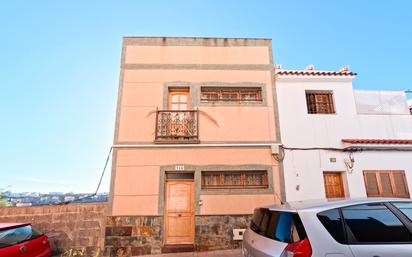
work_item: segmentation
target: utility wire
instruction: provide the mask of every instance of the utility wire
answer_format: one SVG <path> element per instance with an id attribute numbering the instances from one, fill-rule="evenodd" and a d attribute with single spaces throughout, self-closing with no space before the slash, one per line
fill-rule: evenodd
<path id="1" fill-rule="evenodd" d="M 352 152 L 373 151 L 412 151 L 412 148 L 405 148 L 385 147 L 366 147 L 356 146 L 344 148 L 338 148 L 318 147 L 306 147 L 308 148 L 302 147 L 291 147 L 281 146 L 284 150 L 288 150 L 292 151 L 297 150 L 303 151 L 318 150 L 341 151 L 339 152 Z"/>
<path id="2" fill-rule="evenodd" d="M 88 198 L 90 198 L 96 195 L 97 195 L 99 189 L 101 185 L 105 172 L 110 159 L 113 148 L 114 147 L 110 147 L 105 163 L 104 167 L 101 174 L 97 187 L 94 193 L 92 194 L 87 195 L 78 199 L 71 201 L 67 201 L 60 203 L 56 204 L 59 205 L 68 204 L 78 202 Z"/>
<path id="3" fill-rule="evenodd" d="M 96 195 L 97 194 L 102 182 L 102 180 L 104 176 L 108 163 L 110 159 L 111 154 L 113 147 L 110 147 L 109 152 L 107 156 L 106 160 L 101 176 L 95 192 L 94 195 Z"/>

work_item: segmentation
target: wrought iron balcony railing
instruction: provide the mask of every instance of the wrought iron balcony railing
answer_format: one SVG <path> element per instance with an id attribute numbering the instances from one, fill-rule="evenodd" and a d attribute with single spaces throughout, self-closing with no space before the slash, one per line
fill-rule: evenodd
<path id="1" fill-rule="evenodd" d="M 198 133 L 199 113 L 197 110 L 181 111 L 174 111 L 158 110 L 156 113 L 156 120 L 155 143 L 199 143 Z"/>

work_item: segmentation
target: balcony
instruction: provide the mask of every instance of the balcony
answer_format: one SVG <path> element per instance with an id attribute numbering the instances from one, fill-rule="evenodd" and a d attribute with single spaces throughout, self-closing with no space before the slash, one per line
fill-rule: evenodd
<path id="1" fill-rule="evenodd" d="M 172 111 L 158 110 L 156 113 L 156 124 L 155 139 L 155 143 L 199 143 L 198 132 L 199 113 L 198 110 L 180 111 Z"/>

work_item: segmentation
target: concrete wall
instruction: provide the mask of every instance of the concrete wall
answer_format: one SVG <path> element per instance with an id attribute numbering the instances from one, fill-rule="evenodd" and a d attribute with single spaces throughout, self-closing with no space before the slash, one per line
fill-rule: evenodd
<path id="1" fill-rule="evenodd" d="M 221 170 L 223 166 L 228 170 L 239 168 L 239 165 L 266 165 L 271 168 L 272 179 L 271 184 L 277 194 L 281 196 L 279 167 L 272 157 L 269 144 L 274 144 L 278 141 L 276 130 L 273 79 L 273 68 L 271 40 L 263 39 L 220 39 L 198 38 L 124 38 L 122 54 L 120 82 L 114 145 L 136 145 L 137 149 L 118 149 L 113 152 L 114 161 L 112 171 L 111 200 L 110 215 L 156 215 L 163 214 L 161 201 L 163 196 L 161 176 L 161 167 L 185 164 L 198 167 L 214 166 Z M 158 146 L 150 148 L 139 147 L 139 145 L 155 145 L 156 110 L 168 109 L 167 101 L 169 88 L 184 87 L 190 89 L 190 110 L 199 109 L 199 147 L 187 148 Z M 198 200 L 203 200 L 203 206 L 198 210 L 198 214 L 251 214 L 255 205 L 273 203 L 273 191 L 264 193 L 251 194 L 252 190 L 239 191 L 230 195 L 232 206 L 228 207 L 224 194 L 218 193 L 205 195 L 199 194 Z M 259 103 L 241 103 L 237 102 L 201 103 L 200 98 L 200 90 L 202 86 L 238 87 L 247 86 L 261 88 L 263 101 Z M 266 147 L 226 147 L 221 149 L 201 146 L 208 143 L 228 144 L 245 143 L 267 143 Z M 196 185 L 201 181 L 195 179 Z"/>
<path id="2" fill-rule="evenodd" d="M 344 159 L 348 157 L 348 153 L 337 152 L 331 151 L 318 150 L 314 151 L 286 151 L 284 162 L 287 201 L 296 201 L 314 199 L 321 199 L 325 198 L 325 193 L 323 176 L 323 172 L 332 171 L 342 172 L 342 174 L 345 190 L 345 196 L 352 198 L 367 197 L 366 192 L 363 174 L 363 170 L 404 170 L 409 188 L 409 192 L 412 192 L 412 168 L 411 164 L 412 156 L 412 152 L 358 152 L 353 154 L 355 162 L 353 171 L 350 173 L 344 164 Z M 337 162 L 331 162 L 329 158 L 335 158 Z"/>
<path id="3" fill-rule="evenodd" d="M 248 84 L 252 86 L 260 85 L 265 88 L 266 105 L 261 104 L 253 105 L 228 105 L 206 106 L 195 103 L 195 99 L 191 99 L 191 109 L 199 108 L 201 112 L 199 123 L 199 139 L 203 142 L 229 141 L 233 142 L 240 141 L 275 141 L 275 127 L 271 83 L 271 71 L 205 70 L 125 70 L 124 75 L 121 104 L 119 114 L 119 126 L 116 139 L 116 143 L 144 142 L 153 144 L 155 125 L 155 109 L 164 110 L 168 108 L 162 99 L 167 98 L 167 83 L 173 83 L 173 85 L 188 86 L 195 83 L 198 88 L 202 85 L 209 85 L 213 82 L 218 82 L 224 86 L 236 86 Z M 195 90 L 193 86 L 191 91 Z M 200 89 L 198 93 L 200 98 Z"/>
<path id="4" fill-rule="evenodd" d="M 352 85 L 352 77 L 340 77 L 306 76 L 297 77 L 277 76 L 276 81 L 279 109 L 279 117 L 281 129 L 282 143 L 286 147 L 309 148 L 313 147 L 334 148 L 341 148 L 347 146 L 342 144 L 341 139 L 412 139 L 412 115 L 380 115 L 358 114 L 356 108 Z M 286 193 L 286 197 L 288 201 L 325 198 L 323 171 L 341 171 L 343 175 L 346 197 L 366 197 L 366 191 L 363 176 L 363 170 L 404 170 L 406 175 L 410 192 L 412 192 L 412 152 L 365 152 L 354 153 L 355 162 L 353 172 L 348 172 L 343 160 L 348 158 L 348 153 L 322 150 L 285 150 L 285 157 L 283 161 Z M 305 90 L 332 90 L 336 114 L 307 114 Z"/>
<path id="5" fill-rule="evenodd" d="M 168 45 L 172 39 L 164 38 L 165 42 L 146 41 L 141 38 L 126 38 L 124 42 L 120 83 L 115 139 L 115 143 L 153 143 L 154 139 L 155 119 L 156 108 L 163 110 L 167 109 L 167 102 L 168 86 L 179 87 L 190 87 L 190 110 L 199 108 L 201 112 L 199 124 L 200 142 L 233 141 L 276 141 L 276 136 L 272 86 L 272 58 L 270 40 L 249 40 L 241 41 L 229 40 L 227 44 L 210 42 L 206 39 L 199 39 L 195 42 L 182 38 L 177 40 L 178 45 Z M 231 103 L 227 104 L 207 105 L 199 103 L 201 86 L 214 86 L 260 86 L 265 94 L 263 104 L 248 105 Z M 145 43 L 160 44 L 149 46 Z"/>
<path id="6" fill-rule="evenodd" d="M 377 139 L 381 138 L 390 139 L 407 139 L 412 138 L 412 116 L 407 114 L 403 115 L 357 114 L 351 78 L 329 78 L 315 77 L 308 79 L 289 79 L 277 78 L 276 84 L 277 88 L 279 109 L 279 116 L 282 133 L 282 143 L 289 146 L 310 147 L 342 147 L 341 139 L 346 138 L 356 138 Z M 308 114 L 306 103 L 305 90 L 328 90 L 333 91 L 333 95 L 336 113 L 334 114 Z"/>
<path id="7" fill-rule="evenodd" d="M 183 165 L 186 172 L 195 172 L 196 196 L 196 213 L 204 215 L 239 214 L 251 214 L 256 206 L 271 204 L 278 201 L 275 194 L 281 195 L 278 164 L 271 156 L 271 151 L 267 148 L 260 148 L 254 149 L 229 147 L 231 148 L 207 148 L 195 149 L 191 148 L 171 149 L 116 149 L 116 158 L 113 163 L 116 167 L 115 174 L 116 179 L 112 188 L 113 201 L 112 212 L 113 216 L 124 215 L 163 215 L 163 198 L 164 182 L 160 180 L 166 171 L 174 171 L 174 165 Z M 260 169 L 269 170 L 270 188 L 261 190 L 249 190 L 215 191 L 200 190 L 200 172 L 206 170 L 231 170 Z M 202 200 L 203 204 L 199 207 L 198 200 Z"/>
<path id="8" fill-rule="evenodd" d="M 279 202 L 282 193 L 280 168 L 276 160 L 272 157 L 271 146 L 278 142 L 276 119 L 276 108 L 274 104 L 273 67 L 271 40 L 265 39 L 185 38 L 154 38 L 126 37 L 123 42 L 119 91 L 115 130 L 110 205 L 110 234 L 106 238 L 108 251 L 112 254 L 119 252 L 127 254 L 159 253 L 164 242 L 163 229 L 165 173 L 174 171 L 194 173 L 195 189 L 195 246 L 199 249 L 217 249 L 237 247 L 240 245 L 232 241 L 231 229 L 235 227 L 245 227 L 255 207 Z M 199 110 L 198 140 L 195 144 L 182 146 L 173 142 L 155 143 L 156 110 L 168 110 L 168 89 L 189 88 L 190 110 Z M 245 170 L 268 170 L 269 187 L 261 189 L 235 189 L 201 190 L 201 171 L 243 171 Z M 262 102 L 202 102 L 200 98 L 202 86 L 211 87 L 261 87 Z M 145 223 L 152 223 L 161 228 L 160 232 L 155 230 L 139 235 L 140 227 Z M 212 221 L 233 223 L 220 228 Z M 128 232 L 124 235 L 122 226 Z"/>
<path id="9" fill-rule="evenodd" d="M 63 257 L 74 256 L 96 257 L 101 255 L 104 249 L 105 219 L 107 211 L 107 204 L 70 204 L 70 205 L 22 207 L 6 207 L 0 208 L 0 222 L 28 222 L 43 232 L 48 235 L 53 251 Z"/>

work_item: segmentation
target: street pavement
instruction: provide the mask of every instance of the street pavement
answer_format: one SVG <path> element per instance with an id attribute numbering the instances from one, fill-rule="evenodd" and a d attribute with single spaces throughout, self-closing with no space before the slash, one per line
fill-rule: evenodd
<path id="1" fill-rule="evenodd" d="M 137 257 L 241 257 L 241 250 L 239 249 L 234 249 L 232 250 L 222 250 L 214 251 L 196 252 L 176 253 L 165 254 L 153 255 L 141 255 Z M 55 255 L 52 257 L 62 257 L 59 255 Z"/>
<path id="2" fill-rule="evenodd" d="M 241 250 L 239 249 L 236 249 L 232 250 L 225 250 L 213 251 L 197 252 L 177 253 L 166 254 L 154 255 L 148 255 L 138 256 L 141 257 L 191 257 L 241 257 Z"/>

